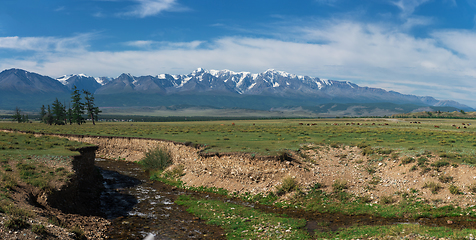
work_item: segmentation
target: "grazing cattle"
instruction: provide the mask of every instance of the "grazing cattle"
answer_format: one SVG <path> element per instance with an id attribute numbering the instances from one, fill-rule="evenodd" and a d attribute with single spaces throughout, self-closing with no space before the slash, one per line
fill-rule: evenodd
<path id="1" fill-rule="evenodd" d="M 303 125 L 303 123 L 299 123 L 299 125 Z"/>
<path id="2" fill-rule="evenodd" d="M 390 125 L 387 123 L 383 124 L 386 125 Z"/>
<path id="3" fill-rule="evenodd" d="M 467 128 L 465 125 L 464 128 Z"/>
<path id="4" fill-rule="evenodd" d="M 459 125 L 457 128 L 458 129 L 460 129 Z"/>
<path id="5" fill-rule="evenodd" d="M 317 125 L 317 123 L 313 123 L 311 124 L 312 126 Z"/>
<path id="6" fill-rule="evenodd" d="M 337 126 L 339 124 L 337 123 L 332 124 Z"/>
<path id="7" fill-rule="evenodd" d="M 441 126 L 434 125 L 435 128 L 439 128 Z"/>
<path id="8" fill-rule="evenodd" d="M 462 125 L 465 125 L 465 123 L 462 123 Z"/>
<path id="9" fill-rule="evenodd" d="M 452 127 L 456 127 L 457 126 L 453 124 Z"/>

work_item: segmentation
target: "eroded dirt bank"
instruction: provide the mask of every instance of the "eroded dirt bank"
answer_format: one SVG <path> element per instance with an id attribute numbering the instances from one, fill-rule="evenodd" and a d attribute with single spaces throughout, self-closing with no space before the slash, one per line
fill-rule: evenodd
<path id="1" fill-rule="evenodd" d="M 466 207 L 474 205 L 476 200 L 472 187 L 476 187 L 476 173 L 475 168 L 467 165 L 457 165 L 451 164 L 439 167 L 431 167 L 431 164 L 443 160 L 439 157 L 429 154 L 422 156 L 428 160 L 419 166 L 417 156 L 408 161 L 408 156 L 400 156 L 396 157 L 391 155 L 365 156 L 361 148 L 355 147 L 306 146 L 302 154 L 290 153 L 292 159 L 266 158 L 254 157 L 248 154 L 215 154 L 201 155 L 200 150 L 181 143 L 149 139 L 114 137 L 62 136 L 77 141 L 91 143 L 99 147 L 96 155 L 111 159 L 124 159 L 128 161 L 139 161 L 147 150 L 159 146 L 168 149 L 172 154 L 174 164 L 170 168 L 180 165 L 184 166 L 185 175 L 181 178 L 188 186 L 202 186 L 224 188 L 231 192 L 237 192 L 264 193 L 275 190 L 281 183 L 282 179 L 289 176 L 295 178 L 303 190 L 317 183 L 323 184 L 325 192 L 333 191 L 332 186 L 335 181 L 345 181 L 347 185 L 347 192 L 360 196 L 366 196 L 375 204 L 383 198 L 390 197 L 397 202 L 402 198 L 395 193 L 411 192 L 437 206 L 451 204 Z M 430 188 L 424 186 L 432 182 L 441 187 L 437 192 L 432 192 Z M 450 193 L 450 186 L 454 186 L 459 190 L 459 194 Z M 406 160 L 411 163 L 403 164 Z"/>

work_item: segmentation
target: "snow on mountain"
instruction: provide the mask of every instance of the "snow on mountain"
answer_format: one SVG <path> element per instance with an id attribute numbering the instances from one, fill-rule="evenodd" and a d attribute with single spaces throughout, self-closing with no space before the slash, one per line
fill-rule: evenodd
<path id="1" fill-rule="evenodd" d="M 297 75 L 273 69 L 268 69 L 261 73 L 239 72 L 228 70 L 207 70 L 203 68 L 198 68 L 188 74 L 177 75 L 163 74 L 152 76 L 133 76 L 129 74 L 123 74 L 116 78 L 99 77 L 95 78 L 82 74 L 65 75 L 56 79 L 62 84 L 70 88 L 74 85 L 82 87 L 98 94 L 133 93 L 156 94 L 174 94 L 179 93 L 186 94 L 190 93 L 195 94 L 203 93 L 247 95 L 262 95 L 286 97 L 317 99 L 325 101 L 388 102 L 401 104 L 410 103 L 434 106 L 468 107 L 453 101 L 442 101 L 429 97 L 420 97 L 412 95 L 406 95 L 391 91 L 376 88 L 362 87 L 348 81 L 338 81 L 307 76 Z"/>

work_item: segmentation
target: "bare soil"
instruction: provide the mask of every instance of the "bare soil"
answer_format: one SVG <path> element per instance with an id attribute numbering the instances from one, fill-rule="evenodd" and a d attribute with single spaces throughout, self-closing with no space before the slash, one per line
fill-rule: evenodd
<path id="1" fill-rule="evenodd" d="M 185 175 L 180 179 L 189 186 L 202 186 L 223 188 L 231 192 L 243 193 L 247 192 L 255 194 L 276 191 L 284 178 L 289 176 L 298 181 L 302 189 L 307 190 L 317 182 L 325 186 L 323 190 L 329 193 L 333 191 L 332 185 L 336 181 L 346 181 L 348 187 L 345 191 L 360 196 L 368 196 L 375 204 L 383 197 L 393 196 L 397 192 L 407 192 L 413 189 L 417 190 L 418 197 L 425 199 L 436 206 L 453 205 L 464 207 L 475 205 L 476 197 L 469 187 L 476 186 L 476 168 L 464 164 L 443 166 L 437 170 L 430 164 L 443 160 L 434 154 L 429 157 L 425 155 L 428 160 L 426 165 L 431 171 L 422 174 L 422 167 L 414 167 L 417 163 L 417 157 L 413 157 L 415 162 L 403 165 L 402 160 L 409 156 L 401 156 L 394 158 L 389 155 L 364 155 L 363 150 L 357 147 L 344 146 L 336 148 L 330 146 L 310 145 L 300 154 L 290 152 L 291 158 L 285 159 L 262 157 L 254 157 L 250 154 L 233 153 L 227 154 L 200 154 L 200 150 L 180 143 L 148 139 L 128 138 L 86 137 L 67 137 L 71 140 L 88 142 L 100 146 L 96 155 L 111 159 L 124 159 L 128 161 L 139 161 L 147 150 L 159 146 L 167 149 L 172 153 L 173 164 L 170 169 L 182 164 Z M 440 184 L 441 188 L 436 194 L 424 187 L 426 183 L 433 183 Z M 452 184 L 460 190 L 461 194 L 451 194 L 449 188 Z M 444 183 L 439 180 L 441 176 L 451 177 L 449 181 Z M 401 199 L 395 196 L 396 203 Z"/>

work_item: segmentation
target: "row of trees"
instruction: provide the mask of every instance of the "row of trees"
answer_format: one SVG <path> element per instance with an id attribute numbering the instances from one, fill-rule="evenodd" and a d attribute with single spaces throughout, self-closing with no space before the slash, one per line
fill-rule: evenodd
<path id="1" fill-rule="evenodd" d="M 40 109 L 40 116 L 41 122 L 51 125 L 53 124 L 58 125 L 71 124 L 75 123 L 79 125 L 85 122 L 84 114 L 87 114 L 92 120 L 93 126 L 98 119 L 98 114 L 101 112 L 98 107 L 95 106 L 94 101 L 94 97 L 92 93 L 88 91 L 84 90 L 80 91 L 74 86 L 72 90 L 71 97 L 71 101 L 66 110 L 66 104 L 63 104 L 56 98 L 51 107 L 48 105 L 46 109 L 44 105 Z M 84 94 L 84 102 L 82 101 L 81 92 Z"/>
<path id="2" fill-rule="evenodd" d="M 16 113 L 12 116 L 13 120 L 18 122 L 19 123 L 25 122 L 29 122 L 29 118 L 28 115 L 22 114 L 22 113 L 19 107 L 16 107 L 15 112 Z"/>

